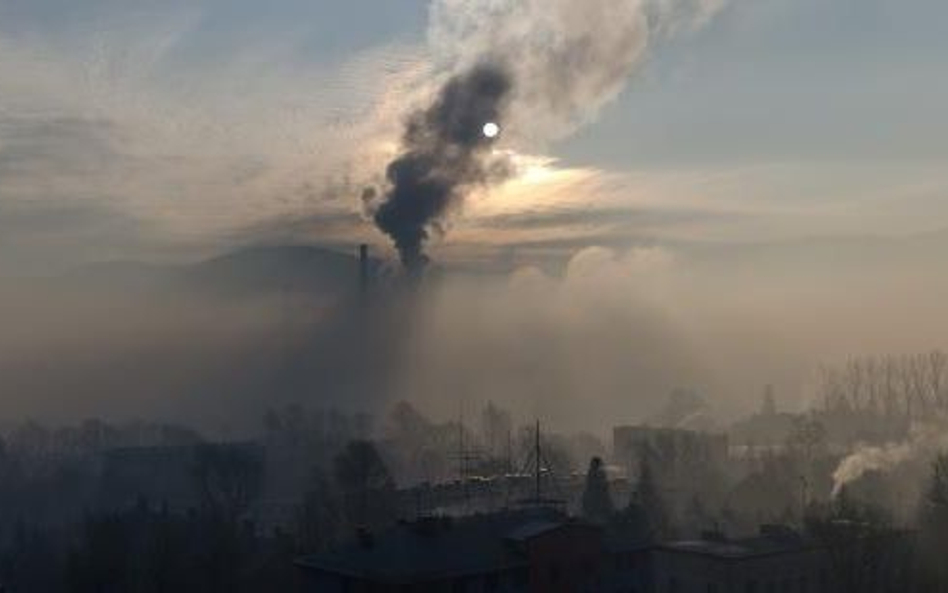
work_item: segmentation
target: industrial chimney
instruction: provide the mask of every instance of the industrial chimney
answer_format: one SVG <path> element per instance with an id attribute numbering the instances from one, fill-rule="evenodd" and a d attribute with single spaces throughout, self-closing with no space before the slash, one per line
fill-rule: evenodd
<path id="1" fill-rule="evenodd" d="M 364 303 L 368 296 L 370 279 L 369 272 L 369 246 L 366 244 L 359 244 L 359 289 L 360 297 Z"/>

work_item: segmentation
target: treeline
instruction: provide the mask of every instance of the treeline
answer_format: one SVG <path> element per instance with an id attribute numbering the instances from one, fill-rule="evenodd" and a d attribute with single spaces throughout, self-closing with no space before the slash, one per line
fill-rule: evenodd
<path id="1" fill-rule="evenodd" d="M 7 427 L 0 441 L 0 586 L 7 593 L 159 592 L 277 590 L 294 579 L 293 559 L 350 538 L 360 530 L 385 528 L 406 513 L 399 487 L 521 471 L 535 437 L 533 422 L 517 424 L 509 412 L 492 403 L 467 416 L 469 422 L 433 420 L 408 403 L 398 403 L 380 418 L 330 409 L 311 409 L 295 405 L 269 411 L 262 419 L 259 439 L 237 443 L 213 443 L 187 427 L 156 423 L 113 424 L 96 419 L 69 426 L 49 427 L 33 421 Z M 547 432 L 543 434 L 544 462 L 565 476 L 591 455 L 602 454 L 603 446 L 594 436 L 564 436 Z"/>
<path id="2" fill-rule="evenodd" d="M 170 425 L 139 423 L 116 425 L 93 419 L 78 425 L 54 428 L 31 422 L 11 427 L 0 441 L 0 589 L 6 593 L 85 593 L 232 592 L 293 589 L 295 558 L 349 536 L 358 528 L 382 526 L 396 520 L 395 482 L 375 444 L 358 437 L 366 431 L 365 417 L 334 412 L 311 412 L 296 407 L 267 415 L 264 421 L 266 437 L 261 442 L 211 443 L 194 430 Z M 283 470 L 277 463 L 287 451 L 306 475 L 295 495 L 280 500 L 268 481 Z M 154 486 L 174 482 L 183 496 L 170 500 L 154 492 Z M 268 515 L 274 499 L 287 516 L 275 520 Z"/>
<path id="3" fill-rule="evenodd" d="M 948 412 L 948 354 L 936 350 L 926 353 L 899 356 L 893 355 L 855 357 L 840 365 L 826 365 L 820 369 L 817 391 L 817 402 L 826 411 L 868 412 L 894 418 L 920 419 L 930 417 L 933 413 Z"/>

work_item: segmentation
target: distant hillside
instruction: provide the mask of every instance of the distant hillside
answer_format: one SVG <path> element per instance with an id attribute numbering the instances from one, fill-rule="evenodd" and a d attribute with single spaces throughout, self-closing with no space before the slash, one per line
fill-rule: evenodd
<path id="1" fill-rule="evenodd" d="M 124 290 L 147 290 L 163 288 L 205 292 L 222 295 L 243 296 L 283 292 L 325 294 L 355 290 L 358 284 L 358 262 L 355 254 L 347 254 L 311 246 L 274 246 L 247 248 L 192 264 L 172 265 L 158 265 L 132 261 L 110 262 L 85 266 L 67 275 L 65 280 L 77 281 L 84 286 L 101 289 Z M 375 260 L 371 264 L 373 270 L 377 270 L 380 264 Z"/>
<path id="2" fill-rule="evenodd" d="M 352 290 L 357 287 L 359 274 L 357 256 L 309 246 L 251 247 L 186 267 L 182 272 L 182 278 L 190 285 L 223 292 L 275 292 L 279 291 L 304 292 L 331 292 Z"/>

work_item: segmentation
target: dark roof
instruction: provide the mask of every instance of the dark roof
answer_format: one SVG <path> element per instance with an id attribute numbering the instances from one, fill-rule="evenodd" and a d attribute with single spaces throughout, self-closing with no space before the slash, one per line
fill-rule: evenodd
<path id="1" fill-rule="evenodd" d="M 756 536 L 732 539 L 719 537 L 683 541 L 669 542 L 659 545 L 660 549 L 671 551 L 702 554 L 727 559 L 739 559 L 767 555 L 804 552 L 816 548 L 814 544 L 799 534 L 788 529 L 776 526 L 762 526 L 760 534 Z"/>
<path id="2" fill-rule="evenodd" d="M 527 562 L 519 543 L 570 523 L 565 516 L 550 510 L 534 509 L 479 515 L 458 519 L 434 518 L 401 524 L 381 533 L 327 553 L 303 558 L 296 563 L 302 568 L 365 578 L 380 583 L 411 583 L 467 575 L 483 574 L 526 567 Z"/>
<path id="3" fill-rule="evenodd" d="M 519 526 L 510 532 L 506 534 L 506 538 L 512 541 L 524 542 L 563 526 L 563 521 L 552 518 L 539 518 Z"/>

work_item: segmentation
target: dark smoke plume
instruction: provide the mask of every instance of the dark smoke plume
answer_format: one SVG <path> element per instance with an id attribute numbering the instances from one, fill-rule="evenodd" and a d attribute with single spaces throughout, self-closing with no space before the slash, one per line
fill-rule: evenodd
<path id="1" fill-rule="evenodd" d="M 496 63 L 481 63 L 447 81 L 429 106 L 414 113 L 408 118 L 402 139 L 401 153 L 387 168 L 386 175 L 389 185 L 374 216 L 377 226 L 393 239 L 405 270 L 412 275 L 420 274 L 428 261 L 423 249 L 432 229 L 437 227 L 449 210 L 472 186 L 487 183 L 505 175 L 506 166 L 491 155 L 490 146 L 494 141 L 483 134 L 483 127 L 487 122 L 503 123 L 505 110 L 512 90 L 512 80 L 506 68 Z"/>

